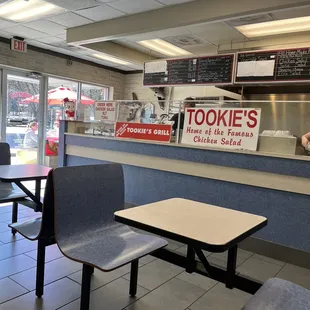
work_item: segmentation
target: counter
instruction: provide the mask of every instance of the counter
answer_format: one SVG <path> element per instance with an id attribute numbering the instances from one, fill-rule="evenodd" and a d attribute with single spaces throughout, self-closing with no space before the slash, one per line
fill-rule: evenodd
<path id="1" fill-rule="evenodd" d="M 256 238 L 288 247 L 310 252 L 309 226 L 310 222 L 310 180 L 309 157 L 282 155 L 277 156 L 257 153 L 194 148 L 176 144 L 162 143 L 153 143 L 142 141 L 98 137 L 82 134 L 66 133 L 67 122 L 61 122 L 60 135 L 59 157 L 61 166 L 69 166 L 89 164 L 99 164 L 111 162 L 122 164 L 124 169 L 125 183 L 125 198 L 128 203 L 143 204 L 174 197 L 180 197 L 217 205 L 264 216 L 268 218 L 268 226 L 260 232 L 256 234 Z"/>

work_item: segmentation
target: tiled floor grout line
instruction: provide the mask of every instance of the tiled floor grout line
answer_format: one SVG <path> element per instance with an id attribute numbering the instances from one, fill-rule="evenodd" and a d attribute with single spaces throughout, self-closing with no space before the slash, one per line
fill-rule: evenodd
<path id="1" fill-rule="evenodd" d="M 195 303 L 202 298 L 212 289 L 221 282 L 216 282 L 218 283 L 215 283 L 212 287 L 207 290 L 206 291 L 206 292 L 193 302 L 184 309 L 188 309 L 190 310 L 190 307 Z"/>
<path id="2" fill-rule="evenodd" d="M 278 273 L 276 273 L 275 277 L 279 276 L 278 275 L 284 268 L 287 264 L 286 262 L 281 268 Z"/>
<path id="3" fill-rule="evenodd" d="M 32 291 L 30 291 L 30 290 L 25 287 L 24 286 L 13 279 L 12 280 L 11 276 L 6 277 L 9 278 L 9 279 L 17 284 L 27 290 L 27 292 L 23 294 L 22 295 L 26 294 Z"/>

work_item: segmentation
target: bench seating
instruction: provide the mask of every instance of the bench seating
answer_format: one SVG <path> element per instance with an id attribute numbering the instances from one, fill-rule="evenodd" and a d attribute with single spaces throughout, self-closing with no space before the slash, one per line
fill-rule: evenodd
<path id="1" fill-rule="evenodd" d="M 116 164 L 70 167 L 58 168 L 54 171 L 55 213 L 55 239 L 61 251 L 66 257 L 83 264 L 80 310 L 89 310 L 91 275 L 96 268 L 104 272 L 109 272 L 131 262 L 131 269 L 129 294 L 135 297 L 137 289 L 138 263 L 139 258 L 149 254 L 167 245 L 167 241 L 158 237 L 136 233 L 127 226 L 114 221 L 114 212 L 124 209 L 124 179 L 121 165 Z"/>
<path id="2" fill-rule="evenodd" d="M 288 281 L 277 278 L 272 278 L 267 281 L 264 284 L 250 300 L 247 304 L 242 310 L 310 310 L 310 291 L 300 286 L 295 284 Z"/>

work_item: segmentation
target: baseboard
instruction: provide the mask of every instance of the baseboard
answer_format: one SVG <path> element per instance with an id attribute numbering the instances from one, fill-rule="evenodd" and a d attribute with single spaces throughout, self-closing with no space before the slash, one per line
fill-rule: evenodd
<path id="1" fill-rule="evenodd" d="M 301 267 L 310 269 L 310 252 L 303 251 L 267 241 L 258 238 L 252 237 L 247 238 L 247 239 L 240 243 L 239 247 L 242 249 L 262 255 L 288 263 L 296 265 Z"/>

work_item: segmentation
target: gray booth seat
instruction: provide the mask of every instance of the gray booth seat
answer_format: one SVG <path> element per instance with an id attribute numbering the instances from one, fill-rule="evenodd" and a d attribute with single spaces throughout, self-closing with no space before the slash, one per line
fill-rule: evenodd
<path id="1" fill-rule="evenodd" d="M 26 198 L 26 194 L 20 190 L 16 188 L 13 187 L 11 183 L 5 183 L 0 181 L 0 203 L 4 203 L 11 202 L 13 203 L 12 208 L 12 223 L 17 222 L 18 212 L 18 200 L 22 200 Z M 8 143 L 0 143 L 0 165 L 9 165 L 11 164 L 11 160 L 10 147 Z M 13 228 L 11 232 L 15 235 L 16 232 Z"/>
<path id="2" fill-rule="evenodd" d="M 22 222 L 14 223 L 8 226 L 15 230 L 26 238 L 32 241 L 38 241 L 37 257 L 36 292 L 36 296 L 40 298 L 43 294 L 44 285 L 45 257 L 45 252 L 46 246 L 50 245 L 55 244 L 54 233 L 54 201 L 53 178 L 53 169 L 48 174 L 43 202 L 42 213 L 42 217 Z"/>
<path id="3" fill-rule="evenodd" d="M 89 309 L 89 303 L 91 275 L 95 267 L 104 272 L 109 272 L 131 262 L 130 295 L 135 296 L 137 288 L 138 259 L 168 244 L 165 240 L 153 236 L 136 233 L 126 226 L 114 221 L 114 212 L 124 208 L 124 179 L 121 165 L 115 164 L 57 168 L 54 172 L 55 206 L 55 239 L 62 253 L 69 258 L 83 264 L 81 302 L 81 310 Z"/>
<path id="4" fill-rule="evenodd" d="M 267 281 L 264 284 L 250 300 L 243 310 L 310 310 L 310 291 L 300 286 L 295 284 L 288 281 L 277 278 L 272 278 Z"/>

